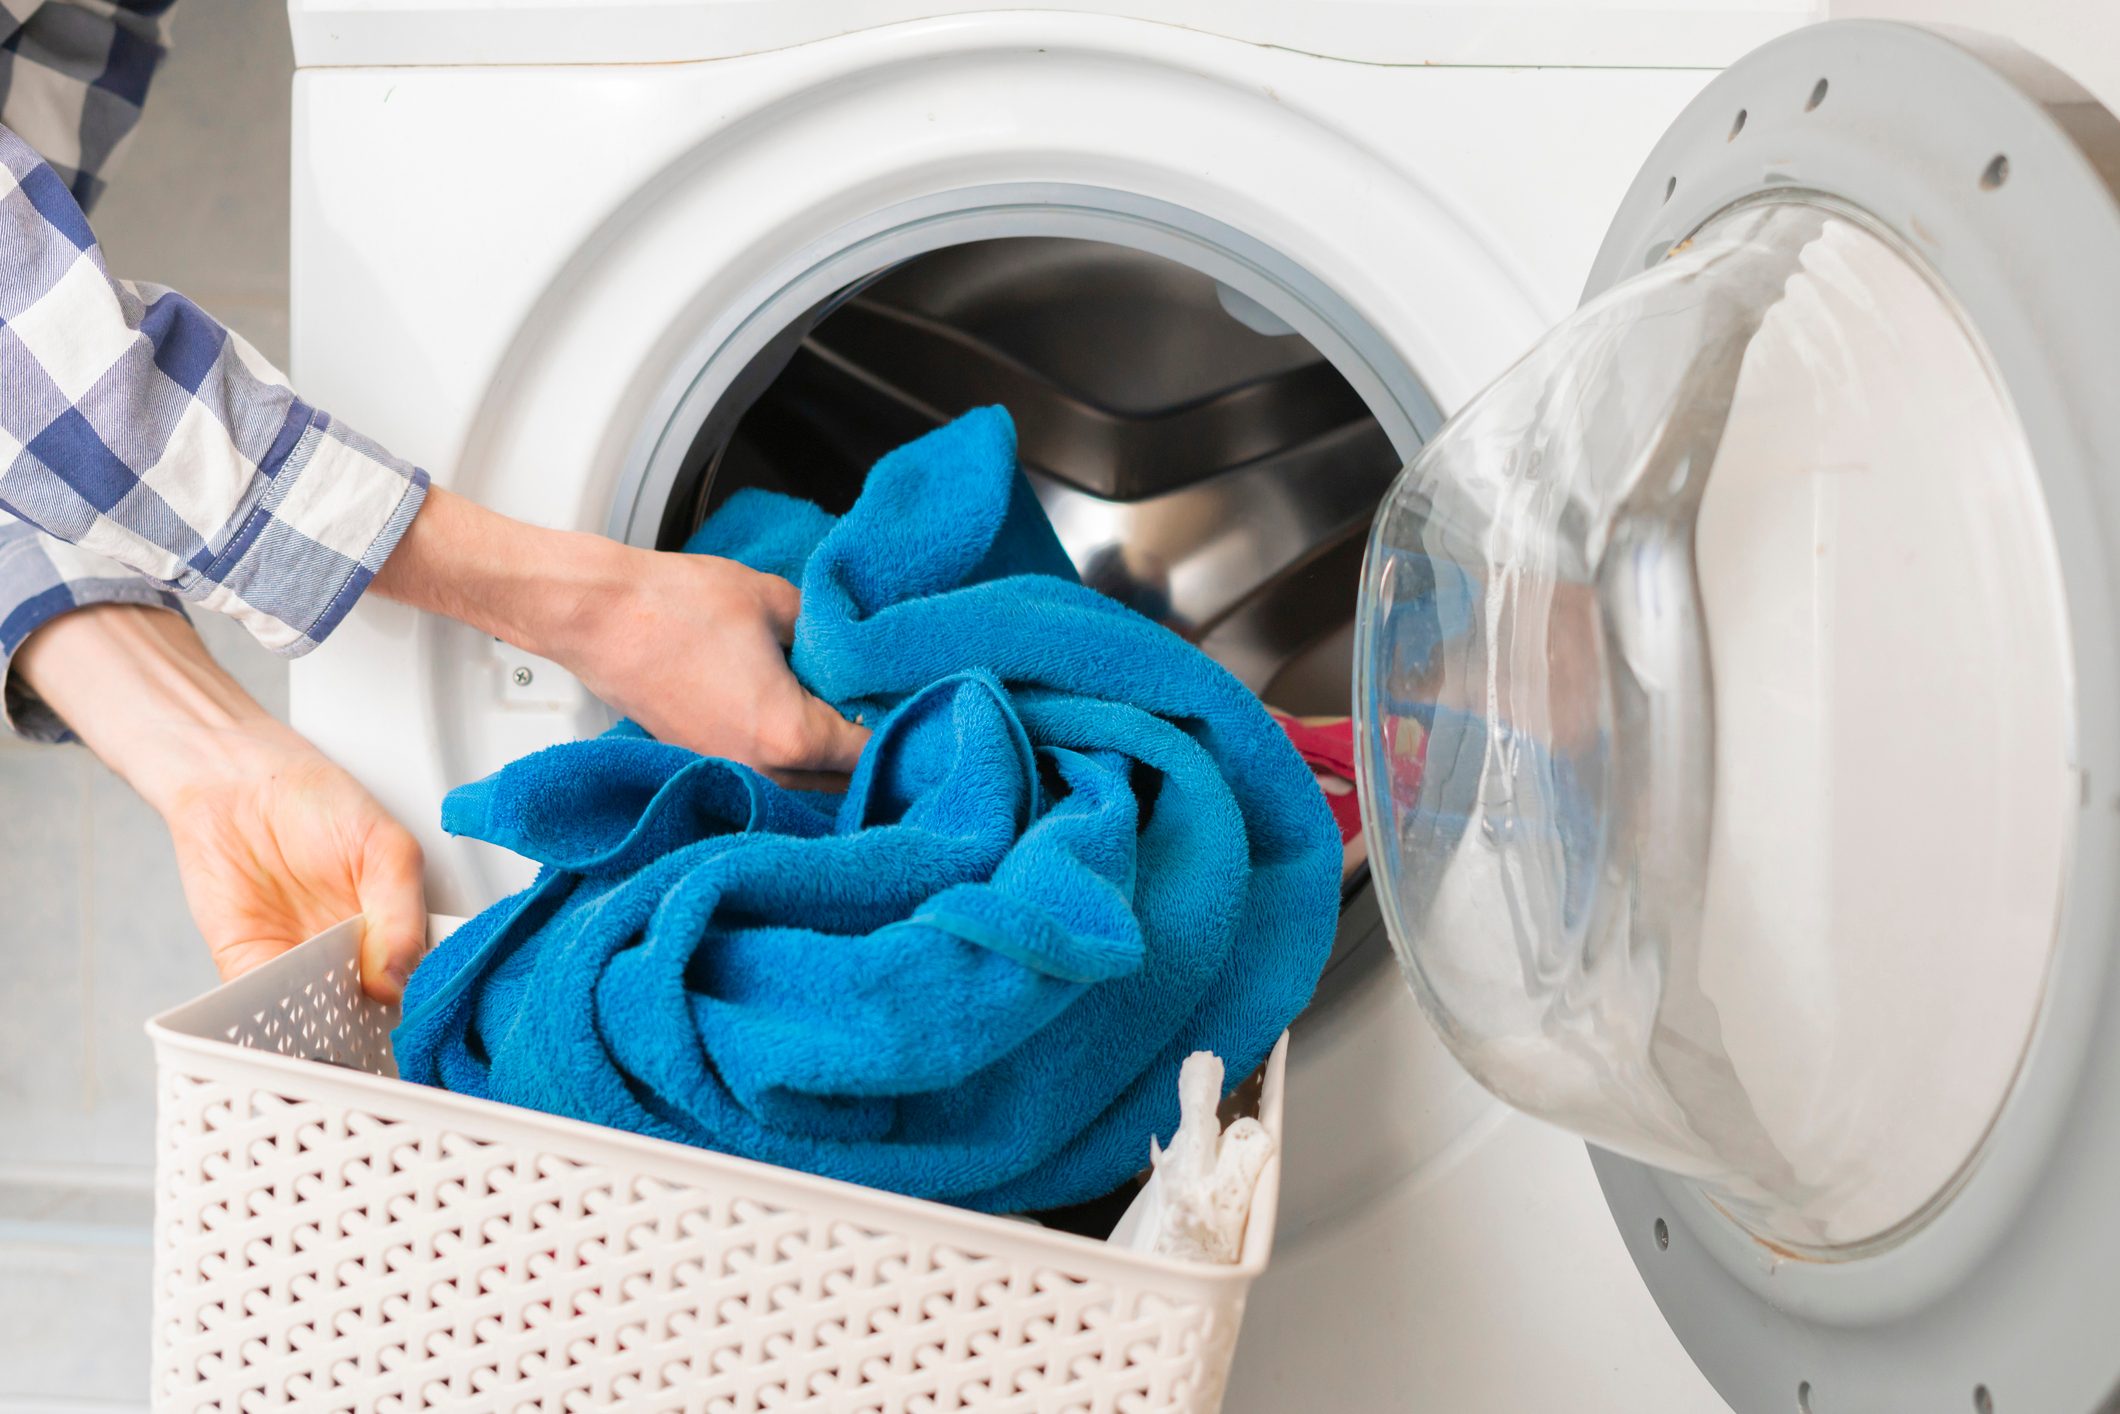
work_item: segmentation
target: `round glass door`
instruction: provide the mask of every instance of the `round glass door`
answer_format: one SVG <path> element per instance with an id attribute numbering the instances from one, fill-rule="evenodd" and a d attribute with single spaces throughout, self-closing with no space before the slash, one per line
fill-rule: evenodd
<path id="1" fill-rule="evenodd" d="M 2023 431 L 1976 335 L 1918 257 L 1849 208 L 1779 194 L 1732 207 L 1651 268 L 1586 306 L 1445 427 L 1399 479 L 1371 533 L 1358 627 L 1355 694 L 1365 819 L 1389 927 L 1409 980 L 1454 1053 L 1497 1096 L 1605 1147 L 1689 1177 L 1762 1241 L 1817 1257 L 1875 1250 L 1937 1210 L 1975 1164 L 2035 1028 L 2055 934 L 2077 794 L 2066 611 L 2051 528 Z"/>

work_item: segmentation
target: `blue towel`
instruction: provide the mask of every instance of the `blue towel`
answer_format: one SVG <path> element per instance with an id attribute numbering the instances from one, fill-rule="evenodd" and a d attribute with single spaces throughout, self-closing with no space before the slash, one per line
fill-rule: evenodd
<path id="1" fill-rule="evenodd" d="M 446 798 L 444 828 L 513 849 L 543 866 L 533 888 L 482 913 L 439 946 L 412 977 L 395 1051 L 407 1079 L 988 1212 L 1063 1206 L 1105 1193 L 1143 1166 L 1151 1133 L 1167 1138 L 1178 1120 L 1176 1070 L 1192 1050 L 1216 1051 L 1233 1083 L 1252 1071 L 1311 996 L 1336 930 L 1341 846 L 1322 794 L 1286 737 L 1242 684 L 1176 635 L 1080 584 L 1016 464 L 1013 424 L 989 407 L 885 456 L 843 519 L 789 498 L 749 490 L 732 497 L 687 547 L 798 579 L 805 596 L 790 661 L 812 691 L 877 727 L 844 796 L 786 790 L 748 768 L 659 743 L 632 726 L 534 754 Z"/>

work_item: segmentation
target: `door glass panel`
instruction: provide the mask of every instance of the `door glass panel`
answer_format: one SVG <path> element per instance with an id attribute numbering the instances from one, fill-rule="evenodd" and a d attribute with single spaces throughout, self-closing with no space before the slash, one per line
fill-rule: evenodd
<path id="1" fill-rule="evenodd" d="M 1457 1056 L 1500 1097 L 1610 1148 L 1691 1178 L 1761 1239 L 1815 1255 L 1845 1255 L 1905 1233 L 1956 1190 L 2009 1090 L 2038 1016 L 2077 794 L 2065 604 L 2039 480 L 2015 414 L 1972 329 L 1913 254 L 1858 215 L 1816 200 L 1782 198 L 1734 207 L 1653 267 L 1586 306 L 1455 418 L 1400 477 L 1371 535 L 1358 631 L 1356 700 L 1367 825 L 1392 935 L 1410 981 Z"/>

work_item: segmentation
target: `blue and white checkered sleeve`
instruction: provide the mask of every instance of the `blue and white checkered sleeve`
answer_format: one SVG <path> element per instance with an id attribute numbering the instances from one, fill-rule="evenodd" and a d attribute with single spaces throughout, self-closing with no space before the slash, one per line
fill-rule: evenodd
<path id="1" fill-rule="evenodd" d="M 144 605 L 183 612 L 178 596 L 100 555 L 49 537 L 30 525 L 0 512 L 0 723 L 21 737 L 58 743 L 71 737 L 62 721 L 10 674 L 13 656 L 30 635 L 52 619 L 76 609 L 103 603 Z"/>
<path id="2" fill-rule="evenodd" d="M 138 571 L 191 602 L 236 618 L 265 646 L 288 656 L 308 651 L 332 631 L 372 579 L 424 500 L 427 475 L 294 396 L 282 376 L 243 341 L 175 292 L 114 280 L 66 183 L 14 134 L 0 127 L 0 507 L 63 540 Z"/>
<path id="3" fill-rule="evenodd" d="M 53 166 L 85 209 L 91 208 L 105 186 L 106 170 L 137 124 L 148 87 L 166 51 L 166 14 L 173 0 L 0 0 L 0 122 L 15 131 Z"/>

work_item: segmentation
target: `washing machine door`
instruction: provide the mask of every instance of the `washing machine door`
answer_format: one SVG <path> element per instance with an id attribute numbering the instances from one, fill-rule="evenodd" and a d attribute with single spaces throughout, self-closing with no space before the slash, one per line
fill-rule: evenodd
<path id="1" fill-rule="evenodd" d="M 1651 155 L 1611 227 L 1581 310 L 1450 422 L 1400 478 L 1371 534 L 1358 627 L 1356 704 L 1366 825 L 1388 925 L 1408 979 L 1457 1058 L 1502 1099 L 1583 1134 L 1636 1264 L 1689 1353 L 1738 1411 L 2093 1411 L 2120 1394 L 2120 995 L 2112 975 L 2120 849 L 2120 123 L 2059 74 L 2016 50 L 1957 34 L 1854 22 L 1807 29 L 1762 49 L 1712 82 Z"/>

